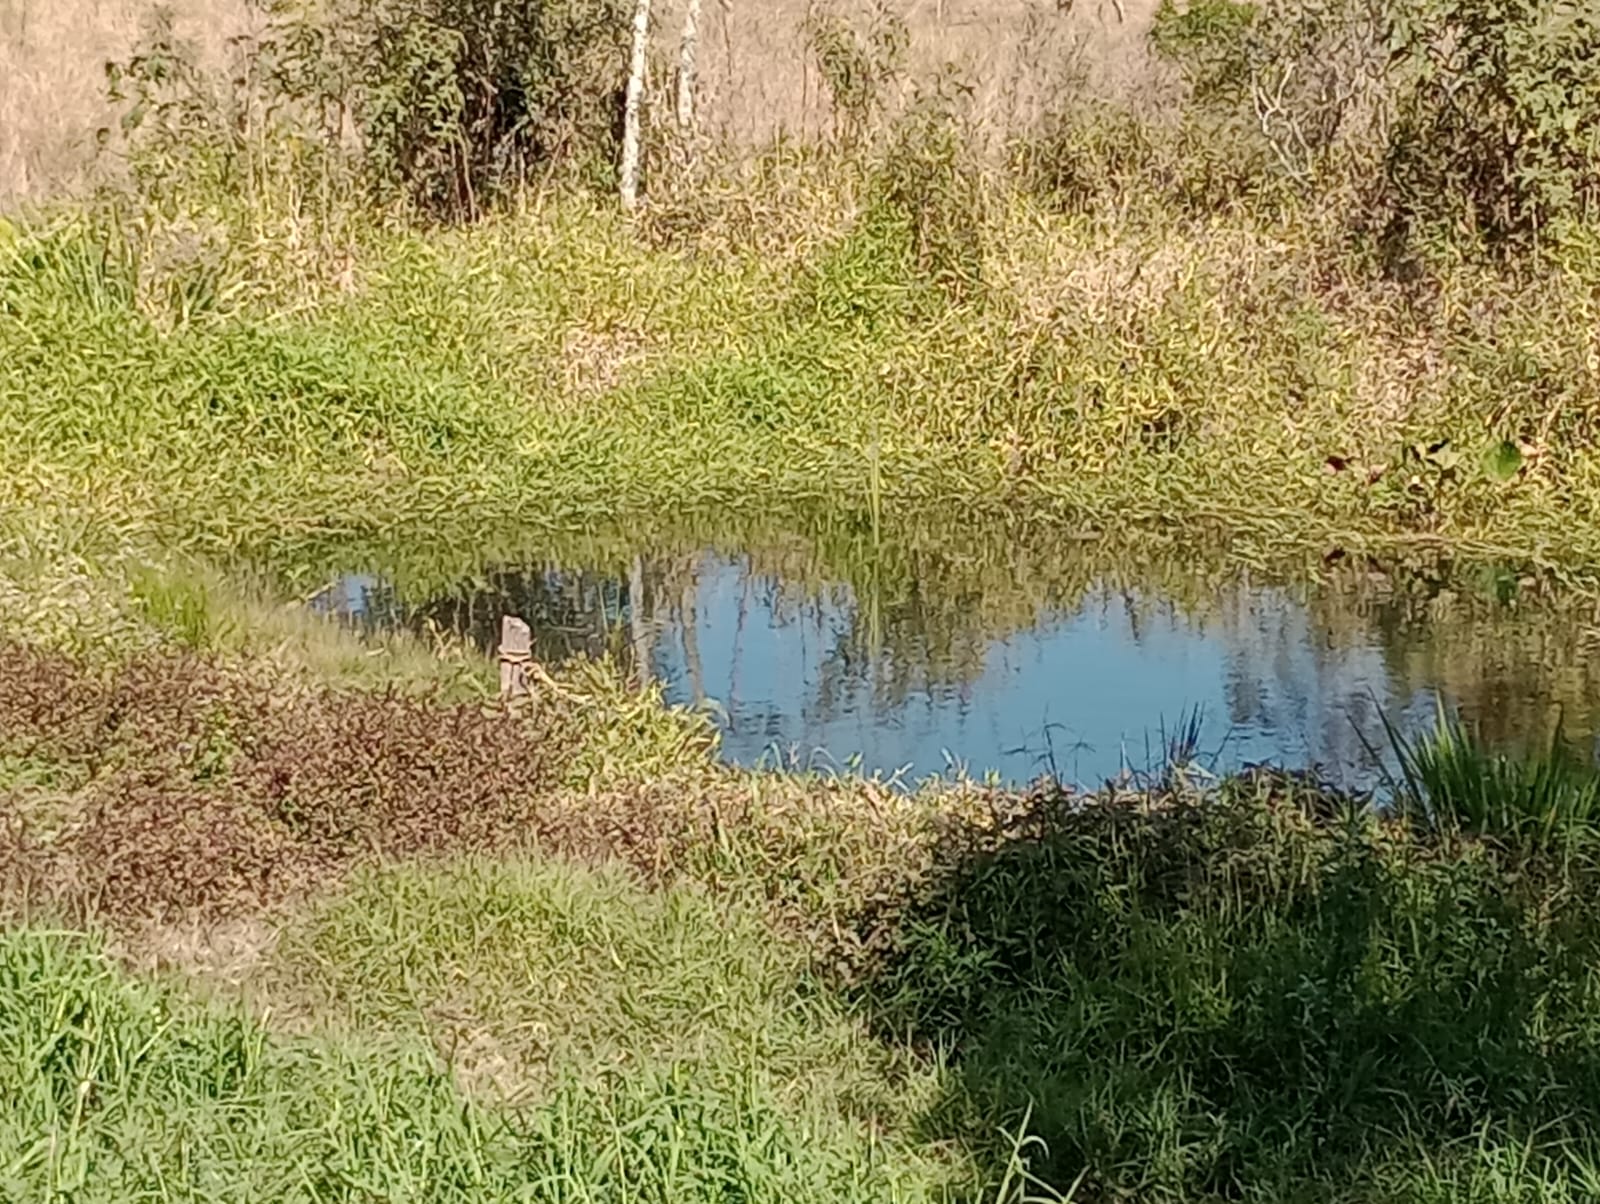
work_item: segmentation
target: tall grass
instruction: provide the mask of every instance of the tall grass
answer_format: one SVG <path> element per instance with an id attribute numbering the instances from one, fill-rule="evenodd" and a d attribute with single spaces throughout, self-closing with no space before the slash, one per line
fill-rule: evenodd
<path id="1" fill-rule="evenodd" d="M 220 260 L 220 308 L 183 318 L 145 278 L 155 269 L 119 249 L 115 232 L 83 223 L 28 234 L 0 268 L 0 412 L 12 528 L 63 503 L 152 543 L 222 559 L 244 554 L 291 566 L 333 543 L 585 525 L 615 514 L 708 511 L 803 517 L 824 507 L 886 530 L 932 512 L 1039 517 L 1112 532 L 1175 522 L 1218 525 L 1253 546 L 1408 546 L 1419 539 L 1576 565 L 1595 558 L 1596 467 L 1566 415 L 1579 413 L 1594 322 L 1586 299 L 1594 265 L 1575 257 L 1568 284 L 1515 287 L 1464 269 L 1418 317 L 1383 287 L 1320 287 L 1316 251 L 1242 219 L 1202 229 L 1099 228 L 1050 217 L 1020 196 L 986 227 L 982 296 L 953 300 L 920 276 L 903 223 L 870 223 L 780 259 L 741 245 L 704 247 L 692 256 L 646 246 L 586 200 L 569 200 L 459 236 L 370 235 L 357 251 L 354 293 Z M 1482 466 L 1508 436 L 1529 448 L 1509 479 Z"/>
<path id="2" fill-rule="evenodd" d="M 938 1177 L 875 1153 L 862 1135 L 817 1132 L 781 1098 L 782 1082 L 753 1061 L 733 1059 L 693 1071 L 678 1066 L 592 1068 L 585 1083 L 560 1079 L 527 1111 L 495 1110 L 462 1095 L 449 1070 L 427 1046 L 410 1039 L 293 1040 L 274 1035 L 233 1008 L 200 1006 L 169 991 L 129 981 L 83 939 L 38 930 L 0 935 L 0 1182 L 11 1199 L 113 1201 L 150 1197 L 213 1200 L 599 1201 L 841 1201 L 935 1199 Z"/>
<path id="3" fill-rule="evenodd" d="M 0 940 L 0 1142 L 21 1197 L 75 1187 L 91 1200 L 164 1183 L 193 1197 L 358 1198 L 359 1190 L 407 1198 L 912 1200 L 1120 1195 L 1153 1200 L 1581 1200 L 1596 1185 L 1598 880 L 1592 844 L 1517 847 L 1406 821 L 1270 772 L 1197 789 L 1185 776 L 1104 798 L 975 790 L 899 799 L 868 784 L 719 771 L 694 747 L 646 763 L 627 724 L 674 726 L 645 700 L 632 712 L 588 682 L 581 743 L 618 763 L 572 780 L 573 732 L 542 718 L 542 730 L 425 699 L 312 694 L 172 655 L 106 676 L 12 649 L 0 689 L 0 889 L 7 908 L 62 908 L 114 930 L 124 955 L 182 970 L 193 988 L 248 999 L 264 1022 L 126 981 L 73 937 L 14 931 Z M 185 912 L 254 924 L 253 955 L 218 964 Z M 294 867 L 321 867 L 316 894 L 280 881 Z"/>
<path id="4" fill-rule="evenodd" d="M 1600 768 L 1591 756 L 1583 757 L 1568 744 L 1558 724 L 1547 747 L 1529 752 L 1512 753 L 1494 749 L 1466 725 L 1442 710 L 1433 733 L 1409 740 L 1391 729 L 1389 735 L 1400 773 L 1393 783 L 1398 812 L 1436 834 L 1465 833 L 1505 840 L 1514 847 L 1541 851 L 1581 842 L 1600 831 Z"/>
<path id="5" fill-rule="evenodd" d="M 952 1051 L 947 1094 L 925 1123 L 931 1132 L 979 1142 L 999 1125 L 1024 1125 L 1049 1151 L 1035 1168 L 1059 1184 L 1080 1177 L 1091 1195 L 1165 1201 L 1263 1200 L 1558 1201 L 1585 1199 L 1599 1180 L 1594 857 L 1523 861 L 1515 873 L 1478 843 L 1445 845 L 1271 776 L 1227 785 L 1202 800 L 1136 798 L 1119 805 L 1046 798 L 1007 835 L 952 859 L 895 927 L 894 951 L 865 989 L 885 1029 Z"/>

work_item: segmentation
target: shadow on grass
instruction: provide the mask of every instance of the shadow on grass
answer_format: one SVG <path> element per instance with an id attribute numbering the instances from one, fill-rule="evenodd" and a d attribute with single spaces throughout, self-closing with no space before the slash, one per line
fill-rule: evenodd
<path id="1" fill-rule="evenodd" d="M 1516 857 L 1480 840 L 1425 838 L 1278 776 L 1227 784 L 1211 797 L 1115 803 L 1042 796 L 995 834 L 952 838 L 943 867 L 917 902 L 893 919 L 892 951 L 861 991 L 884 1032 L 951 1051 L 949 1091 L 925 1120 L 928 1138 L 964 1140 L 982 1150 L 997 1174 L 1020 1126 L 1038 1137 L 1032 1171 L 1080 1200 L 1593 1200 L 1600 1129 L 1600 881 L 1591 857 Z"/>

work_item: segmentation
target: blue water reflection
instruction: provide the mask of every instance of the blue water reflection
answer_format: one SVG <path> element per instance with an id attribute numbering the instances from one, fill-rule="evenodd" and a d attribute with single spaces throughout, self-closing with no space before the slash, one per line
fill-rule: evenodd
<path id="1" fill-rule="evenodd" d="M 703 707 L 721 724 L 724 755 L 734 762 L 862 772 L 909 781 L 960 771 L 1021 784 L 1047 772 L 1086 786 L 1160 768 L 1165 740 L 1197 714 L 1200 762 L 1219 773 L 1255 762 L 1317 769 L 1354 789 L 1376 785 L 1374 750 L 1386 748 L 1385 719 L 1410 732 L 1431 725 L 1442 700 L 1501 742 L 1543 738 L 1558 707 L 1570 733 L 1589 740 L 1600 725 L 1600 687 L 1580 635 L 1536 617 L 1437 598 L 1417 608 L 1370 598 L 1352 601 L 1320 587 L 1262 583 L 1241 572 L 1180 601 L 1151 586 L 1104 580 L 1009 623 L 978 619 L 979 598 L 863 600 L 847 585 L 790 580 L 758 558 L 709 551 L 688 557 L 636 558 L 630 569 L 611 572 L 544 567 L 500 572 L 425 602 L 403 606 L 380 576 L 347 577 L 317 600 L 318 607 L 364 625 L 403 623 L 455 629 L 492 651 L 501 614 L 518 614 L 533 625 L 540 658 L 610 654 L 650 670 L 672 702 Z"/>

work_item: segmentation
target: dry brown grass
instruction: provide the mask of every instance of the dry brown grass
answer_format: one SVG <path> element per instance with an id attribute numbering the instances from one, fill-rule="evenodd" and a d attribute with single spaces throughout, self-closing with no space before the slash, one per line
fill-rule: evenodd
<path id="1" fill-rule="evenodd" d="M 972 110 L 980 125 L 1009 130 L 1035 121 L 1070 86 L 1085 86 L 1097 93 L 1123 93 L 1144 77 L 1146 37 L 1158 0 L 1089 0 L 1077 5 L 1052 0 L 885 0 L 884 9 L 904 22 L 910 39 L 903 76 L 917 81 L 950 64 L 973 89 Z M 704 109 L 711 130 L 738 145 L 763 144 L 776 135 L 817 136 L 829 131 L 833 118 L 827 94 L 803 30 L 808 13 L 827 10 L 860 24 L 876 6 L 869 0 L 761 0 L 757 3 L 711 0 L 702 21 Z M 671 48 L 680 24 L 681 0 L 662 6 L 656 36 L 664 51 Z"/>
<path id="2" fill-rule="evenodd" d="M 1145 36 L 1156 0 L 1109 0 L 1062 7 L 1056 0 L 887 0 L 887 9 L 904 21 L 911 41 L 902 77 L 915 81 L 951 64 L 973 89 L 972 112 L 979 123 L 993 129 L 1013 129 L 1037 119 L 1069 87 L 1088 87 L 1098 92 L 1124 92 L 1143 78 Z M 0 206 L 52 196 L 81 182 L 95 155 L 95 133 L 113 118 L 105 94 L 104 62 L 129 54 L 159 0 L 0 0 Z M 778 135 L 819 136 L 832 128 L 830 103 L 802 27 L 820 0 L 711 0 L 701 23 L 701 112 L 707 134 L 735 145 L 762 145 Z M 247 30 L 250 19 L 248 0 L 168 0 L 179 35 L 193 42 L 203 61 L 216 62 L 225 54 L 229 39 Z M 682 0 L 660 4 L 654 26 L 661 63 L 674 61 Z M 837 0 L 831 10 L 853 21 L 864 21 L 872 6 L 865 0 Z M 668 81 L 659 80 L 659 95 L 668 95 Z"/>
<path id="3" fill-rule="evenodd" d="M 96 130 L 106 125 L 111 115 L 105 94 L 104 62 L 127 54 L 158 5 L 157 0 L 0 0 L 0 205 L 50 196 L 81 181 L 86 165 L 93 161 Z M 206 61 L 221 56 L 229 39 L 245 29 L 248 17 L 246 0 L 167 0 L 180 35 L 193 41 Z"/>

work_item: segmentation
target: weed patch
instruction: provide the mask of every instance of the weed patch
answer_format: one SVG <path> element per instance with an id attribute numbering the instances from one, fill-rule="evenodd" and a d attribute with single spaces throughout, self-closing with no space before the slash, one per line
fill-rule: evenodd
<path id="1" fill-rule="evenodd" d="M 982 1139 L 998 1126 L 1026 1124 L 1050 1152 L 1037 1166 L 1049 1180 L 1106 1195 L 1168 1200 L 1331 1198 L 1439 1199 L 1474 1182 L 1466 1199 L 1567 1199 L 1565 1184 L 1593 1174 L 1600 1040 L 1594 1021 L 1593 858 L 1505 857 L 1486 842 L 1426 838 L 1286 779 L 1233 782 L 1200 801 L 1181 797 L 1089 803 L 1043 795 L 994 838 L 961 847 L 894 925 L 894 952 L 865 992 L 891 1031 L 955 1052 L 948 1097 L 927 1119 L 933 1133 Z M 1480 1176 L 1516 1149 L 1522 1166 L 1500 1197 Z"/>

